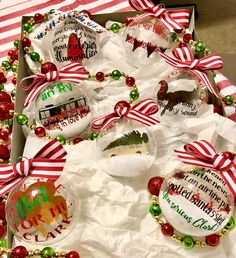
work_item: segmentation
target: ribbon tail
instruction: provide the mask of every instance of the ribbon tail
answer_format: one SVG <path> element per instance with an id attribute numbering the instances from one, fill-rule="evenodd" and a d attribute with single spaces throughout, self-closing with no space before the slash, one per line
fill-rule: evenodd
<path id="1" fill-rule="evenodd" d="M 221 174 L 224 180 L 231 191 L 234 195 L 235 198 L 236 196 L 236 169 L 234 168 L 229 171 L 222 172 Z"/>
<path id="2" fill-rule="evenodd" d="M 205 84 L 210 92 L 218 98 L 219 98 L 219 94 L 218 93 L 212 85 L 210 81 L 209 80 L 208 76 L 203 72 L 196 70 L 191 70 L 192 73 L 201 81 Z"/>
<path id="3" fill-rule="evenodd" d="M 12 190 L 19 184 L 25 180 L 26 179 L 21 177 L 16 179 L 15 179 L 10 182 L 4 183 L 6 184 L 1 184 L 0 187 L 0 196 L 2 196 L 8 193 Z"/>
<path id="4" fill-rule="evenodd" d="M 168 11 L 169 14 L 172 19 L 178 24 L 184 28 L 187 28 L 189 24 L 189 20 L 190 16 L 189 10 L 185 9 L 179 9 L 177 10 L 172 10 Z"/>
<path id="5" fill-rule="evenodd" d="M 174 30 L 181 30 L 184 28 L 174 20 L 172 19 L 170 15 L 166 12 L 161 18 L 160 16 L 160 20 L 167 29 L 171 31 Z"/>
<path id="6" fill-rule="evenodd" d="M 107 115 L 103 115 L 98 117 L 94 119 L 93 120 L 91 124 L 91 130 L 97 132 L 95 131 L 99 131 L 105 128 L 109 127 L 117 121 L 120 118 L 113 113 L 111 113 Z"/>

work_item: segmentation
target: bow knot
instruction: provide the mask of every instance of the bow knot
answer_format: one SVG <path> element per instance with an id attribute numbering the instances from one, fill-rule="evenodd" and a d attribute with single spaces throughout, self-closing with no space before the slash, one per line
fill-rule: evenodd
<path id="1" fill-rule="evenodd" d="M 207 56 L 199 59 L 195 59 L 193 54 L 191 50 L 187 47 L 181 47 L 173 50 L 172 53 L 174 57 L 175 58 L 173 58 L 169 56 L 164 53 L 160 52 L 159 53 L 165 60 L 167 63 L 175 67 L 175 68 L 187 70 L 187 72 L 191 73 L 206 85 L 209 91 L 217 97 L 219 97 L 219 95 L 209 80 L 209 79 L 205 71 L 210 70 L 217 70 L 222 68 L 223 66 L 223 62 L 220 56 L 213 54 Z"/>
<path id="2" fill-rule="evenodd" d="M 77 62 L 73 62 L 60 68 L 59 70 L 55 71 L 49 71 L 48 73 L 44 74 L 38 74 L 32 75 L 21 80 L 20 85 L 23 90 L 30 90 L 29 94 L 26 97 L 24 101 L 23 107 L 25 107 L 29 103 L 36 98 L 39 93 L 52 82 L 54 81 L 58 81 L 59 80 L 63 82 L 73 82 L 78 84 L 80 83 L 87 78 L 89 74 L 81 64 Z M 33 79 L 33 81 L 30 85 L 26 85 L 25 86 L 24 81 L 28 79 Z"/>
<path id="3" fill-rule="evenodd" d="M 12 169 L 15 175 L 18 176 L 27 177 L 29 174 L 32 168 L 32 159 L 26 159 L 18 163 L 13 165 Z"/>
<path id="4" fill-rule="evenodd" d="M 184 151 L 174 150 L 178 157 L 186 164 L 188 164 L 215 170 L 219 172 L 225 181 L 229 188 L 233 193 L 236 197 L 236 166 L 234 162 L 221 153 L 218 154 L 213 146 L 208 142 L 204 140 L 200 140 L 202 141 L 197 141 L 190 144 L 186 144 L 184 147 Z"/>
<path id="5" fill-rule="evenodd" d="M 16 164 L 12 165 L 0 165 L 0 196 L 1 196 L 9 192 L 24 180 L 25 180 L 25 177 L 35 177 L 39 178 L 42 177 L 48 179 L 55 180 L 59 178 L 62 172 L 66 160 L 62 158 L 64 158 L 67 154 L 62 145 L 55 139 L 54 139 L 48 143 L 31 159 L 26 159 Z"/>
<path id="6" fill-rule="evenodd" d="M 149 99 L 144 99 L 146 100 L 141 101 L 133 106 L 132 108 L 129 103 L 125 101 L 121 101 L 116 104 L 114 108 L 114 112 L 94 118 L 92 122 L 91 129 L 94 131 L 100 131 L 106 128 L 108 128 L 112 126 L 119 120 L 123 118 L 130 120 L 136 121 L 145 125 L 149 126 L 154 125 L 159 123 L 159 121 L 149 115 L 155 114 L 158 110 L 158 106 L 157 105 L 153 100 Z"/>

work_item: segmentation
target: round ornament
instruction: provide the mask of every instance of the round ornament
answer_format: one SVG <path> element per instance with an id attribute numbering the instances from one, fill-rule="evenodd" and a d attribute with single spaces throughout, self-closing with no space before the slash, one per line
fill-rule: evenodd
<path id="1" fill-rule="evenodd" d="M 169 176 L 165 179 L 161 187 L 159 198 L 159 204 L 162 212 L 167 221 L 179 232 L 188 235 L 200 237 L 208 236 L 216 233 L 225 227 L 229 222 L 233 213 L 234 205 L 234 198 L 220 174 L 209 169 L 196 168 L 191 170 L 177 169 Z"/>
<path id="2" fill-rule="evenodd" d="M 36 118 L 37 125 L 42 126 L 46 129 L 49 135 L 53 137 L 60 135 L 67 139 L 74 137 L 78 135 L 84 131 L 88 126 L 91 120 L 91 116 L 88 99 L 81 87 L 71 82 L 66 82 L 58 81 L 52 83 L 44 89 L 38 96 L 35 102 L 35 106 Z"/>
<path id="3" fill-rule="evenodd" d="M 22 184 L 18 186 L 9 194 L 6 206 L 7 221 L 10 228 L 16 237 L 25 241 L 43 244 L 47 244 L 53 241 L 57 241 L 68 233 L 72 226 L 73 220 L 73 216 L 75 209 L 75 203 L 69 191 L 62 185 L 49 180 L 39 179 L 38 180 L 26 179 Z"/>
<path id="4" fill-rule="evenodd" d="M 206 86 L 202 82 L 198 80 L 192 75 L 183 71 L 179 70 L 173 70 L 168 76 L 159 82 L 155 90 L 155 99 L 157 100 L 157 104 L 159 108 L 160 114 L 162 116 L 178 117 L 179 118 L 198 117 L 205 113 L 208 109 L 207 103 L 208 99 L 208 91 Z"/>
<path id="5" fill-rule="evenodd" d="M 71 62 L 82 62 L 91 58 L 97 54 L 98 52 L 97 32 L 92 28 L 92 23 L 89 18 L 80 16 L 79 21 L 73 18 L 69 18 L 59 24 L 55 30 L 53 31 L 51 45 L 52 58 L 54 63 L 59 67 L 63 66 Z M 91 28 L 85 24 L 90 24 Z M 84 22 L 84 24 L 81 23 Z"/>
<path id="6" fill-rule="evenodd" d="M 125 120 L 121 120 L 114 125 L 111 129 L 102 130 L 98 137 L 97 142 L 99 153 L 101 157 L 100 162 L 101 167 L 110 175 L 114 176 L 129 177 L 134 177 L 139 176 L 143 174 L 150 168 L 153 163 L 155 159 L 156 153 L 156 146 L 155 141 L 150 132 L 148 127 L 141 126 L 137 123 Z"/>
<path id="7" fill-rule="evenodd" d="M 141 18 L 136 18 L 131 22 L 129 24 L 124 32 L 125 50 L 129 61 L 136 66 L 142 66 L 148 64 L 152 64 L 158 62 L 161 58 L 157 52 L 162 51 L 170 47 L 170 34 L 169 32 L 158 19 L 151 17 L 139 17 Z"/>

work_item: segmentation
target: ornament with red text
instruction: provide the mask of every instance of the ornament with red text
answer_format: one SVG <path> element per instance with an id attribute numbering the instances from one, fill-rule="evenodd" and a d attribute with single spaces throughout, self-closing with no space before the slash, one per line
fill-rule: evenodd
<path id="1" fill-rule="evenodd" d="M 57 135 L 61 135 L 65 138 L 71 138 L 76 136 L 83 132 L 87 128 L 89 124 L 91 119 L 91 115 L 90 111 L 88 98 L 80 86 L 76 84 L 71 82 L 66 82 L 58 81 L 51 84 L 42 90 L 38 96 L 35 102 L 36 120 L 37 125 L 44 127 L 47 131 L 50 136 L 56 137 Z"/>
<path id="2" fill-rule="evenodd" d="M 42 180 L 44 179 L 37 180 L 27 179 L 20 185 L 15 188 L 10 194 L 7 201 L 6 210 L 8 224 L 11 230 L 17 238 L 27 241 L 43 244 L 47 244 L 53 241 L 59 240 L 67 234 L 71 228 L 73 215 L 75 206 L 75 203 L 71 196 L 69 191 L 62 185 L 49 180 Z"/>
<path id="3" fill-rule="evenodd" d="M 155 125 L 159 122 L 148 114 L 154 114 L 157 110 L 156 104 L 151 100 L 147 99 L 138 103 L 132 107 L 127 102 L 123 101 L 117 103 L 114 109 L 114 113 L 95 118 L 92 124 L 92 129 L 101 131 L 97 140 L 97 145 L 99 150 L 100 162 L 101 167 L 109 174 L 113 176 L 134 177 L 144 174 L 151 166 L 155 160 L 156 152 L 156 145 L 152 135 L 147 125 Z M 145 105 L 147 110 L 143 110 Z"/>

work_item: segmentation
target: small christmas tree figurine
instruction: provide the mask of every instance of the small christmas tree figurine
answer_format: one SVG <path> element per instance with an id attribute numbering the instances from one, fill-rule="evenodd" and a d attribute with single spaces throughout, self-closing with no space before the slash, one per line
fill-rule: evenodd
<path id="1" fill-rule="evenodd" d="M 105 148 L 102 150 L 107 153 L 106 157 L 112 157 L 117 155 L 132 154 L 148 154 L 148 150 L 146 144 L 148 143 L 149 139 L 147 133 L 142 133 L 142 134 L 139 132 L 134 130 L 127 134 L 117 139 L 112 142 Z"/>

